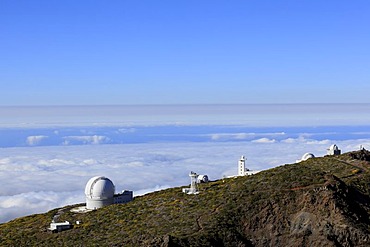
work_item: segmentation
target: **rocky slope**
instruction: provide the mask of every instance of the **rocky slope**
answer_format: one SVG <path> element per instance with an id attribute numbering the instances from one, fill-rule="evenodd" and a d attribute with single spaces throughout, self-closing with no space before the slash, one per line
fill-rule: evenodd
<path id="1" fill-rule="evenodd" d="M 206 184 L 201 184 L 199 195 L 186 195 L 181 192 L 181 188 L 174 188 L 153 193 L 140 197 L 127 204 L 110 206 L 84 214 L 73 213 L 69 211 L 73 206 L 53 210 L 47 213 L 20 218 L 0 225 L 0 246 L 171 246 L 370 246 L 370 154 L 366 149 L 337 156 L 310 159 L 301 163 L 282 166 L 250 176 L 219 180 Z M 67 231 L 52 233 L 46 230 L 52 218 L 59 211 L 61 221 L 67 220 L 71 222 L 78 220 L 83 223 Z"/>

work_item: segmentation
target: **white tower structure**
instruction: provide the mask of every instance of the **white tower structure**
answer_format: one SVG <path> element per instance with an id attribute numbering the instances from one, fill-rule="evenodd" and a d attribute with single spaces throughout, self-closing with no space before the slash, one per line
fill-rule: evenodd
<path id="1" fill-rule="evenodd" d="M 87 182 L 85 189 L 86 201 L 86 209 L 92 209 L 92 210 L 100 208 L 114 203 L 114 198 L 115 188 L 113 182 L 109 179 L 105 177 L 101 176 L 97 176 L 92 178 Z"/>
<path id="2" fill-rule="evenodd" d="M 247 173 L 245 172 L 250 170 L 246 168 L 245 165 L 246 160 L 247 160 L 245 156 L 241 156 L 240 160 L 238 162 L 238 176 L 243 176 Z"/>
<path id="3" fill-rule="evenodd" d="M 198 174 L 192 171 L 189 174 L 189 175 L 191 179 L 191 184 L 188 194 L 195 194 L 199 193 L 198 190 L 197 186 L 197 182 Z"/>
<path id="4" fill-rule="evenodd" d="M 198 174 L 192 171 L 189 174 L 189 175 L 191 179 L 191 183 L 190 188 L 184 188 L 182 189 L 183 193 L 190 194 L 199 194 L 198 187 L 197 188 L 198 178 Z"/>
<path id="5" fill-rule="evenodd" d="M 336 144 L 334 144 L 330 146 L 328 150 L 327 148 L 327 155 L 340 155 L 341 153 L 341 151 Z"/>

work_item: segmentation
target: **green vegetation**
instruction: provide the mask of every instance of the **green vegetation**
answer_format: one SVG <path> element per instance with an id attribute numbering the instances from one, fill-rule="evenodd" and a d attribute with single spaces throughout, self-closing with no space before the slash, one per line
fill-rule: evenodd
<path id="1" fill-rule="evenodd" d="M 47 213 L 24 217 L 0 225 L 0 246 L 170 246 L 284 246 L 288 243 L 297 243 L 291 246 L 330 244 L 365 246 L 370 243 L 369 233 L 370 229 L 370 165 L 366 159 L 358 159 L 355 152 L 336 156 L 310 159 L 301 163 L 282 166 L 250 176 L 223 179 L 200 185 L 200 195 L 187 195 L 181 192 L 181 188 L 173 188 L 137 197 L 130 203 L 110 206 L 84 214 L 69 212 L 76 205 L 64 207 L 59 221 L 82 222 L 71 230 L 53 234 L 46 230 L 52 218 L 61 209 L 54 209 Z M 366 154 L 359 154 L 358 158 L 370 156 L 366 151 L 358 151 Z"/>

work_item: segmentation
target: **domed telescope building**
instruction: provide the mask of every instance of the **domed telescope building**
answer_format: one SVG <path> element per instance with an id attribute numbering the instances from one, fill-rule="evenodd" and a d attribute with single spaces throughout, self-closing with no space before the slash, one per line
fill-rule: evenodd
<path id="1" fill-rule="evenodd" d="M 308 160 L 308 159 L 315 158 L 314 154 L 310 153 L 305 153 L 302 157 L 301 159 L 296 161 L 297 163 Z"/>
<path id="2" fill-rule="evenodd" d="M 115 194 L 115 187 L 113 183 L 110 179 L 103 176 L 97 176 L 90 179 L 87 183 L 85 188 L 86 204 L 86 209 L 93 210 L 106 206 L 113 204 L 125 203 L 131 201 L 133 197 L 133 192 L 125 190 L 118 194 Z"/>
<path id="3" fill-rule="evenodd" d="M 340 155 L 341 153 L 341 151 L 336 144 L 334 144 L 330 146 L 327 150 L 327 155 Z"/>

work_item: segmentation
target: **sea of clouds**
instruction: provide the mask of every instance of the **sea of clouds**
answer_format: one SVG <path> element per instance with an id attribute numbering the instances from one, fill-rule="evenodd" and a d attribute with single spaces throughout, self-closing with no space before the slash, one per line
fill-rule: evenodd
<path id="1" fill-rule="evenodd" d="M 187 185 L 190 181 L 187 173 L 194 171 L 200 174 L 207 174 L 213 180 L 232 175 L 237 174 L 237 162 L 241 155 L 246 155 L 248 168 L 252 170 L 262 170 L 294 162 L 307 152 L 313 153 L 317 156 L 324 156 L 329 145 L 336 143 L 343 152 L 360 149 L 360 145 L 370 149 L 370 127 L 365 124 L 369 111 L 369 106 L 360 105 L 361 111 L 349 111 L 351 105 L 344 107 L 345 111 L 336 110 L 331 113 L 318 107 L 317 114 L 309 107 L 308 113 L 302 115 L 298 108 L 281 110 L 281 114 L 273 110 L 258 106 L 262 113 L 255 109 L 250 110 L 221 109 L 204 106 L 201 110 L 197 108 L 192 111 L 188 108 L 174 107 L 170 109 L 143 108 L 138 112 L 132 109 L 103 108 L 107 111 L 90 109 L 86 112 L 72 107 L 58 108 L 67 120 L 57 117 L 51 118 L 49 113 L 56 111 L 48 109 L 20 109 L 18 114 L 11 109 L 0 109 L 4 115 L 0 122 L 0 179 L 0 222 L 5 222 L 20 216 L 44 212 L 57 207 L 84 202 L 84 187 L 91 177 L 99 175 L 107 176 L 114 182 L 117 192 L 124 189 L 133 190 L 135 196 L 166 188 Z M 113 114 L 120 115 L 114 120 Z M 96 118 L 102 119 L 97 123 Z M 226 114 L 229 110 L 233 114 Z"/>

